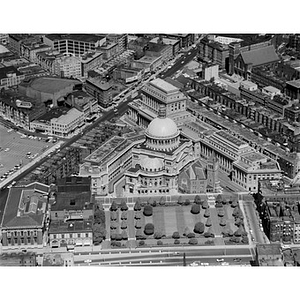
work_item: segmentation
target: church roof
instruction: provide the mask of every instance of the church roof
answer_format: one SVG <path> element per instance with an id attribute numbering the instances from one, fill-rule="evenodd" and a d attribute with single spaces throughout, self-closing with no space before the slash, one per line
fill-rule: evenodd
<path id="1" fill-rule="evenodd" d="M 274 47 L 272 46 L 273 45 L 244 52 L 240 54 L 245 64 L 252 64 L 253 66 L 257 66 L 273 62 L 279 60 L 278 56 L 275 51 Z"/>

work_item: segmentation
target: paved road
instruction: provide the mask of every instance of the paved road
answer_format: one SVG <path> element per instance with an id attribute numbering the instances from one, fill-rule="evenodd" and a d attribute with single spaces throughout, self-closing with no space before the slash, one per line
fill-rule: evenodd
<path id="1" fill-rule="evenodd" d="M 254 239 L 254 242 L 259 243 L 264 243 L 268 242 L 268 241 L 264 235 L 263 231 L 260 228 L 258 218 L 256 214 L 256 211 L 253 202 L 247 201 L 243 201 L 246 217 L 246 218 L 249 222 L 249 226 L 252 231 L 253 232 L 251 232 Z"/>
<path id="2" fill-rule="evenodd" d="M 200 248 L 196 249 L 187 247 L 183 248 L 156 250 L 152 251 L 152 253 L 146 252 L 142 249 L 138 250 L 137 249 L 126 252 L 128 253 L 110 252 L 102 252 L 102 254 L 77 254 L 74 258 L 75 265 L 113 265 L 128 264 L 126 265 L 135 264 L 151 264 L 155 263 L 159 264 L 178 265 L 183 265 L 184 260 L 183 256 L 185 252 L 185 260 L 187 265 L 192 263 L 195 261 L 207 262 L 211 265 L 219 265 L 223 262 L 218 262 L 217 259 L 222 259 L 231 264 L 248 264 L 254 257 L 254 252 L 250 248 L 244 247 L 232 247 L 228 246 L 220 249 L 206 247 L 203 249 Z M 241 261 L 234 261 L 237 257 Z M 92 262 L 85 262 L 88 258 Z M 104 253 L 112 253 L 110 254 L 103 254 Z"/>
<path id="3" fill-rule="evenodd" d="M 197 46 L 195 49 L 191 49 L 189 52 L 184 55 L 179 59 L 176 62 L 170 69 L 168 69 L 160 74 L 160 77 L 163 79 L 171 76 L 175 73 L 185 65 L 191 61 L 197 54 L 199 50 Z"/>

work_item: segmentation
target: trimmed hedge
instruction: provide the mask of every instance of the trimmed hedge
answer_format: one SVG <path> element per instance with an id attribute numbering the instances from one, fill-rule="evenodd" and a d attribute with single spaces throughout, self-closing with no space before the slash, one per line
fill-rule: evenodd
<path id="1" fill-rule="evenodd" d="M 194 201 L 194 203 L 200 205 L 201 203 L 201 199 L 199 195 L 196 195 Z"/>
<path id="2" fill-rule="evenodd" d="M 174 244 L 180 244 L 180 243 L 179 239 L 175 239 L 174 242 Z"/>
<path id="3" fill-rule="evenodd" d="M 141 209 L 141 205 L 139 200 L 137 200 L 134 206 L 134 211 L 140 211 Z"/>
<path id="4" fill-rule="evenodd" d="M 158 240 L 157 242 L 157 246 L 158 244 L 159 246 L 164 244 L 163 243 L 161 240 Z"/>
<path id="5" fill-rule="evenodd" d="M 152 206 L 148 205 L 147 204 L 144 208 L 143 213 L 145 216 L 152 216 L 153 212 L 153 210 Z"/>
<path id="6" fill-rule="evenodd" d="M 193 245 L 197 245 L 198 244 L 198 240 L 196 238 L 192 238 L 189 240 L 189 244 Z"/>
<path id="7" fill-rule="evenodd" d="M 145 225 L 144 232 L 146 235 L 152 235 L 154 232 L 154 225 L 152 223 L 148 223 Z"/>
<path id="8" fill-rule="evenodd" d="M 194 231 L 196 233 L 202 234 L 204 232 L 205 228 L 204 224 L 202 222 L 198 222 L 195 224 Z"/>
<path id="9" fill-rule="evenodd" d="M 155 232 L 154 234 L 154 238 L 157 239 L 161 239 L 163 235 L 161 232 Z"/>
<path id="10" fill-rule="evenodd" d="M 195 233 L 190 232 L 187 236 L 189 238 L 195 238 Z"/>
<path id="11" fill-rule="evenodd" d="M 110 207 L 110 211 L 117 211 L 118 209 L 118 207 L 115 201 L 113 199 L 113 201 Z"/>
<path id="12" fill-rule="evenodd" d="M 172 236 L 173 239 L 179 239 L 180 237 L 180 236 L 179 232 L 175 231 Z"/>
<path id="13" fill-rule="evenodd" d="M 196 204 L 193 204 L 192 208 L 191 209 L 191 213 L 194 214 L 199 214 L 200 212 L 200 205 Z"/>
<path id="14" fill-rule="evenodd" d="M 123 211 L 127 211 L 128 209 L 128 205 L 127 207 L 126 201 L 122 200 L 121 205 L 121 210 Z"/>

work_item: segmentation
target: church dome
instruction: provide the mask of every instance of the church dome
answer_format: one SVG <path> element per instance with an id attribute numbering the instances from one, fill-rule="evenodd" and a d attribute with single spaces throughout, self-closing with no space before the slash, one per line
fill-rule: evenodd
<path id="1" fill-rule="evenodd" d="M 165 138 L 177 136 L 179 132 L 176 124 L 172 119 L 168 118 L 159 118 L 159 117 L 152 120 L 147 129 L 147 134 L 150 136 L 160 138 Z"/>

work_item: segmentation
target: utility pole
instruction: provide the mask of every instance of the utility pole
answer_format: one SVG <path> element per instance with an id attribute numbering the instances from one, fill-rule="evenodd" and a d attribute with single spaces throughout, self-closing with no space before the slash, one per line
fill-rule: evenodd
<path id="1" fill-rule="evenodd" d="M 186 254 L 184 251 L 183 256 L 183 266 L 186 266 Z"/>

